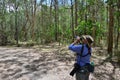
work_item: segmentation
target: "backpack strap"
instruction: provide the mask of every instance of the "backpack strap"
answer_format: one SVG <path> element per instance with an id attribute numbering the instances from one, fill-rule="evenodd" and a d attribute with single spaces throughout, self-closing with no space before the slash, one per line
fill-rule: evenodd
<path id="1" fill-rule="evenodd" d="M 82 57 L 83 52 L 84 48 L 84 47 L 83 43 L 82 46 L 81 51 L 79 55 Z"/>
<path id="2" fill-rule="evenodd" d="M 82 46 L 80 54 L 77 54 L 81 57 L 86 57 L 87 55 L 91 55 L 90 48 L 90 46 L 89 48 L 87 44 L 88 52 L 86 55 L 83 55 L 84 45 L 82 43 Z"/>

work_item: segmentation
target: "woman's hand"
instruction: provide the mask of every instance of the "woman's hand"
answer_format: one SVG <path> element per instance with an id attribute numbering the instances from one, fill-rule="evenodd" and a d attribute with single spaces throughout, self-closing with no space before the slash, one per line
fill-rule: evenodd
<path id="1" fill-rule="evenodd" d="M 75 44 L 80 42 L 80 37 L 78 35 L 76 39 L 73 43 Z"/>

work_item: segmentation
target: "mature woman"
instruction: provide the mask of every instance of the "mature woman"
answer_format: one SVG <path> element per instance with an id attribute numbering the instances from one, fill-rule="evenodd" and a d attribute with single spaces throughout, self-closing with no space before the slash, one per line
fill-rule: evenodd
<path id="1" fill-rule="evenodd" d="M 70 75 L 73 76 L 74 74 L 75 72 L 76 74 L 76 80 L 89 80 L 89 76 L 90 72 L 88 69 L 88 65 L 90 64 L 90 59 L 92 50 L 91 45 L 92 44 L 94 40 L 93 39 L 90 35 L 84 35 L 81 37 L 77 37 L 77 38 L 73 43 L 69 45 L 69 49 L 77 54 L 76 61 L 74 68 L 71 72 Z M 77 44 L 80 42 L 81 42 L 81 44 Z"/>

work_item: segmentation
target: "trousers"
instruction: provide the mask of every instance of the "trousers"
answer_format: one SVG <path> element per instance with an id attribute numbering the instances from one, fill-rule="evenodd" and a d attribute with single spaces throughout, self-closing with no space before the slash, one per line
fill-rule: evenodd
<path id="1" fill-rule="evenodd" d="M 88 70 L 82 69 L 76 72 L 76 80 L 89 80 L 89 78 L 90 72 Z"/>

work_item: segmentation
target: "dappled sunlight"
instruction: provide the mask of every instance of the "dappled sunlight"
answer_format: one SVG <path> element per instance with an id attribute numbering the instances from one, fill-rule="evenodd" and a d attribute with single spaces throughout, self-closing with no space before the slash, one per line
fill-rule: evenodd
<path id="1" fill-rule="evenodd" d="M 1 53 L 0 54 L 1 55 L 0 60 L 0 72 L 2 73 L 0 76 L 2 80 L 8 80 L 6 79 L 15 80 L 32 80 L 57 80 L 55 79 L 62 80 L 74 80 L 74 76 L 73 79 L 69 74 L 72 68 L 74 63 L 75 57 L 73 52 L 69 51 L 67 46 L 59 46 L 54 47 L 50 45 L 48 46 L 43 45 L 45 46 L 42 47 L 38 46 L 31 48 L 27 49 L 29 48 L 24 49 L 22 48 L 11 48 L 3 47 L 5 48 L 0 48 Z M 107 56 L 104 56 L 107 54 L 99 55 L 94 55 L 102 49 L 96 48 L 93 49 L 94 54 L 92 56 L 91 60 L 94 61 L 95 65 L 96 65 L 95 69 L 95 73 L 91 74 L 90 77 L 91 80 L 107 80 L 114 79 L 118 80 L 120 78 L 119 73 L 120 75 L 120 71 L 119 67 L 114 65 L 110 62 L 104 62 L 102 65 L 101 63 L 105 60 Z M 104 54 L 104 51 L 103 52 Z"/>

